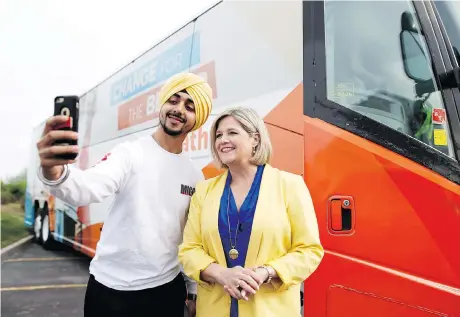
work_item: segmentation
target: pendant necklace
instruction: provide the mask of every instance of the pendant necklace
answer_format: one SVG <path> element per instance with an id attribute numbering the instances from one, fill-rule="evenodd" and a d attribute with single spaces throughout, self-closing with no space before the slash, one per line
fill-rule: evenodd
<path id="1" fill-rule="evenodd" d="M 235 232 L 235 244 L 232 243 L 231 230 L 229 214 L 230 191 L 230 186 L 229 185 L 228 192 L 227 212 L 228 223 L 229 231 L 229 235 L 231 248 L 228 254 L 231 259 L 234 260 L 238 258 L 239 254 L 238 250 L 236 249 L 237 239 L 238 230 L 239 224 L 239 214 L 238 217 L 238 223 Z"/>

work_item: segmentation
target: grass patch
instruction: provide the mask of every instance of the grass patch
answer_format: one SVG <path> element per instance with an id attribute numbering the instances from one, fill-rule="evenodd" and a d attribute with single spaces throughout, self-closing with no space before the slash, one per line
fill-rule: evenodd
<path id="1" fill-rule="evenodd" d="M 29 235 L 24 223 L 24 212 L 21 208 L 19 203 L 10 203 L 12 204 L 2 205 L 1 208 L 1 249 Z"/>

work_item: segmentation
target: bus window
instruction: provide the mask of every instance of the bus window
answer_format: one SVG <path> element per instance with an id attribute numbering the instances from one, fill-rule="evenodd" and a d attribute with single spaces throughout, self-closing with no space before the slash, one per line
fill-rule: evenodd
<path id="1" fill-rule="evenodd" d="M 453 158 L 454 154 L 447 115 L 440 91 L 435 91 L 421 96 L 416 93 L 414 87 L 415 80 L 432 80 L 436 88 L 431 66 L 431 62 L 424 37 L 419 35 L 420 27 L 410 1 L 326 1 L 324 9 L 325 13 L 325 24 L 327 91 L 328 99 L 403 133 L 424 143 Z M 403 14 L 413 23 L 413 32 L 400 30 Z"/>

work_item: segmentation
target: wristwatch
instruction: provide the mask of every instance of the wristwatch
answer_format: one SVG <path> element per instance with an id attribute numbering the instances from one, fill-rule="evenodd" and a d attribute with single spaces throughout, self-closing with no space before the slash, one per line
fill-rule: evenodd
<path id="1" fill-rule="evenodd" d="M 270 283 L 272 279 L 273 275 L 272 275 L 270 270 L 269 270 L 267 266 L 260 266 L 260 268 L 262 268 L 266 270 L 268 274 L 268 276 L 266 280 L 263 282 L 266 284 Z"/>
<path id="2" fill-rule="evenodd" d="M 197 295 L 195 294 L 188 294 L 187 296 L 187 300 L 192 301 L 196 301 L 197 297 Z"/>

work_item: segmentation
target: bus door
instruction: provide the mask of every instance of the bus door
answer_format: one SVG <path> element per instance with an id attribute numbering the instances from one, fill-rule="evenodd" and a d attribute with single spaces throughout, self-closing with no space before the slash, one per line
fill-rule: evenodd
<path id="1" fill-rule="evenodd" d="M 436 315 L 460 316 L 460 137 L 459 46 L 459 2 L 399 1 L 331 1 L 303 1 L 304 71 L 304 140 L 305 180 L 311 192 L 317 213 L 321 237 L 326 253 L 320 267 L 304 284 L 304 316 L 353 317 L 431 316 Z"/>

